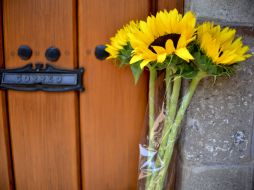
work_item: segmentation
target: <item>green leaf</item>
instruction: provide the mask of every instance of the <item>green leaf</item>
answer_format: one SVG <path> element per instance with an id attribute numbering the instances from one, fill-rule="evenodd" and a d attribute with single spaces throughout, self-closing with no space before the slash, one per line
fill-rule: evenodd
<path id="1" fill-rule="evenodd" d="M 231 76 L 234 72 L 234 66 L 232 65 L 228 65 L 214 64 L 211 59 L 200 51 L 198 51 L 194 53 L 195 63 L 199 69 L 209 74 L 209 75 L 216 76 L 220 76 L 224 75 Z"/>
<path id="2" fill-rule="evenodd" d="M 126 65 L 128 65 L 130 61 L 133 48 L 131 46 L 129 42 L 128 41 L 127 45 L 123 46 L 123 49 L 120 50 L 118 56 L 118 60 L 119 58 L 121 65 L 120 63 L 120 67 Z"/>
<path id="3" fill-rule="evenodd" d="M 177 75 L 182 76 L 182 77 L 187 79 L 191 79 L 195 77 L 198 71 L 197 67 L 191 62 L 187 62 L 184 60 L 175 55 L 172 60 L 172 61 L 171 65 L 174 66 L 176 72 L 174 73 Z"/>
<path id="4" fill-rule="evenodd" d="M 133 76 L 134 76 L 135 83 L 136 85 L 143 71 L 140 67 L 140 65 L 141 61 L 138 61 L 138 62 L 131 64 L 130 65 L 132 72 Z"/>

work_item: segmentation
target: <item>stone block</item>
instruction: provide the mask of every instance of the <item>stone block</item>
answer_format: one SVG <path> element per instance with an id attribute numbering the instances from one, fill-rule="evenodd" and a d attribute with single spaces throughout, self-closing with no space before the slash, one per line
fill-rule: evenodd
<path id="1" fill-rule="evenodd" d="M 252 0 L 219 0 L 221 1 L 215 0 L 185 0 L 185 11 L 190 10 L 194 11 L 196 14 L 198 18 L 204 18 L 212 20 L 219 20 L 225 22 L 233 22 L 240 23 L 244 25 L 253 25 L 254 23 L 254 1 Z"/>
<path id="2" fill-rule="evenodd" d="M 185 124 L 183 125 L 180 142 L 180 157 L 184 164 L 201 165 L 240 163 L 245 163 L 253 160 L 252 149 L 253 126 L 254 110 L 254 58 L 252 57 L 245 62 L 240 64 L 234 76 L 230 78 L 226 77 L 218 77 L 215 83 L 214 78 L 202 80 L 198 88 L 187 111 Z M 243 42 L 247 44 L 252 48 L 251 50 L 253 53 L 254 41 L 254 37 L 245 35 L 243 39 L 246 40 Z"/>
<path id="3" fill-rule="evenodd" d="M 213 166 L 205 167 L 207 166 L 195 167 L 184 167 L 179 170 L 181 172 L 177 174 L 177 190 L 253 190 L 253 181 L 252 177 L 253 173 L 252 165 L 238 166 L 229 166 L 231 167 L 216 165 L 218 166 Z"/>

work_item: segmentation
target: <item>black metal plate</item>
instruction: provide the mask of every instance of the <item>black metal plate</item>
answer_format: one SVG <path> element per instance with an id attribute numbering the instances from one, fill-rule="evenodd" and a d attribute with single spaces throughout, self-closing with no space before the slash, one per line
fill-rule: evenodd
<path id="1" fill-rule="evenodd" d="M 82 82 L 82 77 L 85 69 L 81 68 L 72 70 L 64 69 L 57 68 L 47 63 L 43 69 L 43 64 L 37 63 L 34 68 L 32 64 L 28 64 L 25 66 L 20 68 L 12 69 L 0 69 L 0 89 L 8 89 L 22 91 L 42 91 L 61 92 L 75 90 L 83 91 L 84 89 Z"/>

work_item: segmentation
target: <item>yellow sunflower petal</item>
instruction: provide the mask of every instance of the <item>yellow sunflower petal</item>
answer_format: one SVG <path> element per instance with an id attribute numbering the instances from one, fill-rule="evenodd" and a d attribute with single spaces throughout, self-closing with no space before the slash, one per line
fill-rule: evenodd
<path id="1" fill-rule="evenodd" d="M 153 61 L 159 63 L 163 63 L 168 55 L 174 54 L 178 49 L 178 54 L 187 60 L 194 58 L 185 51 L 189 43 L 195 39 L 195 26 L 196 20 L 193 14 L 189 12 L 184 16 L 178 13 L 177 9 L 175 9 L 169 12 L 165 10 L 159 12 L 154 16 L 149 16 L 146 21 L 141 21 L 139 25 L 140 29 L 141 30 L 137 30 L 130 34 L 130 42 L 133 49 L 133 56 L 137 55 L 142 57 L 143 62 L 142 66 L 144 66 L 149 62 Z M 142 58 L 133 58 L 132 63 L 137 60 Z M 177 47 L 174 46 L 174 43 L 179 45 Z"/>
<path id="2" fill-rule="evenodd" d="M 206 55 L 212 59 L 213 63 L 218 64 L 223 64 L 227 65 L 234 64 L 234 63 L 242 61 L 249 57 L 248 54 L 246 54 L 249 49 L 248 46 L 243 46 L 242 39 L 241 37 L 235 39 L 235 33 L 236 33 L 235 29 L 231 29 L 228 27 L 222 29 L 219 25 L 215 27 L 213 23 L 206 22 L 199 26 L 197 30 L 197 38 L 201 48 Z"/>
<path id="3" fill-rule="evenodd" d="M 106 51 L 111 55 L 106 58 L 108 59 L 117 58 L 118 53 L 118 49 L 116 49 L 116 48 L 112 46 L 107 44 L 106 47 L 105 51 Z"/>
<path id="4" fill-rule="evenodd" d="M 193 60 L 194 59 L 192 55 L 191 55 L 187 49 L 188 48 L 180 48 L 182 49 L 177 49 L 175 53 L 177 56 L 183 59 L 188 62 L 190 61 L 188 60 Z"/>
<path id="5" fill-rule="evenodd" d="M 253 56 L 252 54 L 248 54 L 244 55 L 246 57 L 244 58 L 249 58 Z"/>
<path id="6" fill-rule="evenodd" d="M 166 51 L 163 47 L 157 46 L 152 46 L 152 47 L 157 54 L 161 54 L 166 52 Z"/>
<path id="7" fill-rule="evenodd" d="M 143 57 L 139 55 L 135 55 L 131 58 L 130 63 L 131 64 L 135 63 L 143 59 Z"/>
<path id="8" fill-rule="evenodd" d="M 183 35 L 181 35 L 178 41 L 177 48 L 180 48 L 178 49 L 185 47 L 186 47 L 187 43 L 186 37 Z"/>
<path id="9" fill-rule="evenodd" d="M 159 63 L 163 63 L 165 60 L 167 55 L 168 54 L 165 53 L 157 55 L 157 62 Z"/>
<path id="10" fill-rule="evenodd" d="M 111 37 L 110 40 L 111 41 L 110 45 L 107 45 L 106 51 L 111 55 L 107 58 L 117 58 L 117 57 L 119 53 L 129 41 L 129 34 L 135 32 L 139 31 L 139 23 L 132 21 L 130 23 L 126 25 L 122 28 L 118 30 L 114 37 Z"/>
<path id="11" fill-rule="evenodd" d="M 227 56 L 221 57 L 219 58 L 218 61 L 220 64 L 230 64 L 236 62 L 233 60 L 237 58 L 236 55 L 232 54 Z"/>
<path id="12" fill-rule="evenodd" d="M 186 13 L 182 19 L 182 23 L 185 23 L 183 24 L 188 25 L 192 27 L 195 27 L 196 21 L 194 14 L 190 11 L 186 12 Z"/>
<path id="13" fill-rule="evenodd" d="M 140 65 L 140 68 L 142 69 L 151 61 L 149 60 L 143 60 Z"/>

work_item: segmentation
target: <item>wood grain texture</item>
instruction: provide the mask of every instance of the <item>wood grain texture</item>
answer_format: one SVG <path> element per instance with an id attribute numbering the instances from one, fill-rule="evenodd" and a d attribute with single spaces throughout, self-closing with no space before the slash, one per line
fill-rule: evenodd
<path id="1" fill-rule="evenodd" d="M 78 129 L 78 113 L 77 96 L 74 92 L 60 93 L 28 92 L 22 92 L 8 91 L 8 103 L 14 166 L 16 185 L 16 190 L 41 190 L 50 189 L 72 190 L 79 189 L 79 182 L 78 147 L 77 143 Z M 51 46 L 55 46 L 59 48 L 62 54 L 60 58 L 54 65 L 60 67 L 73 68 L 76 64 L 76 45 L 75 12 L 76 6 L 74 0 L 4 0 L 4 26 L 5 48 L 5 55 L 6 67 L 10 68 L 22 66 L 30 62 L 34 63 L 39 62 L 45 63 L 46 61 L 44 54 L 47 48 Z M 33 52 L 32 58 L 28 61 L 21 61 L 17 55 L 17 50 L 19 45 L 28 45 L 32 48 Z"/>
<path id="2" fill-rule="evenodd" d="M 176 8 L 177 8 L 177 10 L 181 13 L 183 13 L 184 9 L 184 0 L 158 0 L 157 2 L 157 6 L 158 10 L 165 10 L 163 9 L 170 10 Z"/>
<path id="3" fill-rule="evenodd" d="M 0 94 L 0 190 L 9 190 L 14 189 L 13 173 L 12 168 L 12 162 L 10 146 L 9 132 L 8 128 L 6 104 L 6 96 L 5 92 L 1 91 Z"/>
<path id="4" fill-rule="evenodd" d="M 6 95 L 5 91 L 0 91 L 0 190 L 10 190 L 14 188 L 13 183 L 13 178 L 11 156 L 10 143 L 9 134 L 8 123 L 6 101 Z M 2 1 L 0 1 L 0 68 L 4 68 L 3 49 L 3 41 L 2 36 L 3 38 L 2 31 L 3 31 L 2 24 Z"/>
<path id="5" fill-rule="evenodd" d="M 129 67 L 120 69 L 110 61 L 106 61 L 102 62 L 95 59 L 94 52 L 95 45 L 109 43 L 109 38 L 114 35 L 117 30 L 132 19 L 139 19 L 144 18 L 148 15 L 149 9 L 149 1 L 145 0 L 110 0 L 106 1 L 98 0 L 79 0 L 79 58 L 80 66 L 84 66 L 86 70 L 84 81 L 86 88 L 86 92 L 80 95 L 81 140 L 82 154 L 82 177 L 83 189 L 88 190 L 128 190 L 137 188 L 138 159 L 139 155 L 138 150 L 144 118 L 147 101 L 147 75 L 142 76 L 138 84 L 134 86 L 134 81 Z"/>

